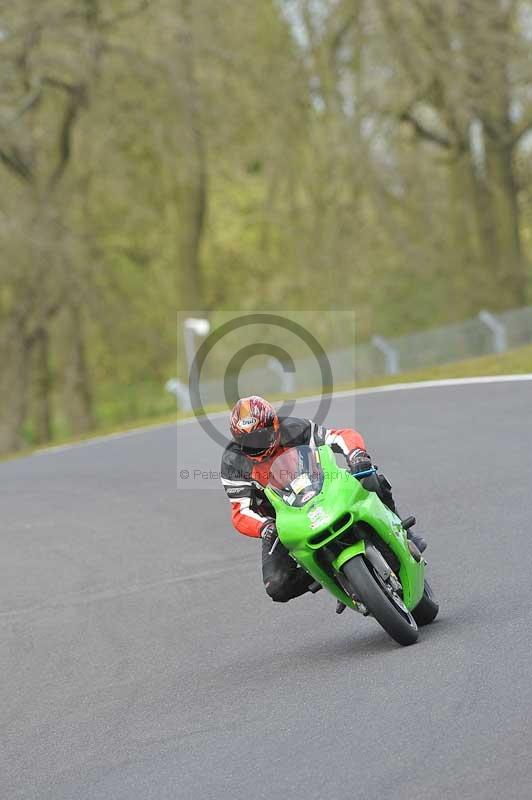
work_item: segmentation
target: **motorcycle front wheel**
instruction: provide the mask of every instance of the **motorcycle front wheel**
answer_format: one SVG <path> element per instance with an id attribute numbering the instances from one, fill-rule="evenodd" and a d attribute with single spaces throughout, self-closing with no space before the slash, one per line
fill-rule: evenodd
<path id="1" fill-rule="evenodd" d="M 424 593 L 418 605 L 413 609 L 412 614 L 418 626 L 429 625 L 436 617 L 439 610 L 439 605 L 435 598 L 430 585 L 425 578 L 424 587 Z"/>
<path id="2" fill-rule="evenodd" d="M 382 627 L 395 641 L 404 646 L 417 642 L 419 632 L 415 619 L 403 603 L 401 598 L 388 586 L 383 581 L 366 562 L 363 556 L 357 556 L 343 565 L 342 570 L 352 588 L 354 596 L 363 604 Z"/>

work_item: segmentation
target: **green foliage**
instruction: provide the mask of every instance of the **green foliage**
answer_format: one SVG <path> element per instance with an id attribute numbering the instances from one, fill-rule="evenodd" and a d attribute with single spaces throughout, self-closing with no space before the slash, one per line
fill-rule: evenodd
<path id="1" fill-rule="evenodd" d="M 469 317 L 483 307 L 499 310 L 531 301 L 532 179 L 530 156 L 530 0 L 487 4 L 481 0 L 439 2 L 278 0 L 150 0 L 71 3 L 66 0 L 21 0 L 5 9 L 0 20 L 0 165 L 3 191 L 0 195 L 0 344 L 2 396 L 7 398 L 0 420 L 0 451 L 92 429 L 171 410 L 172 398 L 163 391 L 164 382 L 176 372 L 176 309 L 215 313 L 221 309 L 355 309 L 358 340 L 377 332 L 389 336 Z"/>
<path id="2" fill-rule="evenodd" d="M 515 349 L 502 355 L 491 355 L 456 362 L 427 369 L 414 371 L 394 376 L 383 376 L 359 383 L 339 386 L 338 390 L 360 389 L 396 383 L 413 382 L 492 375 L 532 374 L 532 346 Z M 160 388 L 157 384 L 142 389 L 145 393 L 140 412 L 128 420 L 118 399 L 115 406 L 111 398 L 108 402 L 112 409 L 106 418 L 105 411 L 100 418 L 100 432 L 104 434 L 142 426 L 170 423 L 178 418 L 188 416 L 176 412 L 174 407 L 170 410 L 154 411 L 161 401 Z M 59 444 L 73 440 L 66 427 L 58 424 L 54 437 Z M 26 448 L 22 454 L 29 452 L 37 444 L 29 428 L 27 433 Z M 272 401 L 288 399 L 285 395 L 277 397 L 269 397 Z M 220 411 L 226 409 L 218 406 L 207 411 Z M 132 395 L 137 393 L 136 387 L 131 387 Z M 117 393 L 121 392 L 124 387 L 118 386 Z M 151 409 L 152 413 L 148 413 L 145 409 Z M 74 437 L 75 442 L 81 437 Z"/>

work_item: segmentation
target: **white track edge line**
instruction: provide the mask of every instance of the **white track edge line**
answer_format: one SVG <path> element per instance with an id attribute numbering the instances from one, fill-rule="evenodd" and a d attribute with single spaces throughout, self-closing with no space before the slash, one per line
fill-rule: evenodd
<path id="1" fill-rule="evenodd" d="M 517 374 L 455 378 L 425 381 L 388 384 L 380 386 L 334 392 L 328 395 L 334 399 L 340 399 L 352 396 L 362 396 L 388 392 L 468 385 L 483 384 L 532 381 L 532 372 L 531 373 Z M 27 457 L 40 456 L 66 451 L 76 448 L 95 445 L 118 439 L 128 438 L 140 434 L 172 427 L 178 427 L 197 422 L 194 416 L 165 423 L 144 426 L 125 431 L 98 436 L 85 440 L 37 449 Z M 319 401 L 323 395 L 311 395 L 294 398 L 296 402 L 302 403 Z M 226 417 L 227 411 L 219 411 L 208 415 L 212 419 Z"/>

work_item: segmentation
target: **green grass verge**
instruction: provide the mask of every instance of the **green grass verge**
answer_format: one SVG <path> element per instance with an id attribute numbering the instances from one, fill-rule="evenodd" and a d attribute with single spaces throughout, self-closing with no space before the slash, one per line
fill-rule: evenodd
<path id="1" fill-rule="evenodd" d="M 366 379 L 357 383 L 351 382 L 335 385 L 335 391 L 369 388 L 398 383 L 411 383 L 452 378 L 478 377 L 493 375 L 516 374 L 532 374 L 532 345 L 519 348 L 500 355 L 489 355 L 413 371 L 402 372 L 394 376 L 387 375 Z M 314 392 L 305 390 L 304 395 L 318 394 L 319 389 Z M 268 398 L 275 400 L 287 399 L 281 395 Z M 289 397 L 296 398 L 303 395 L 295 393 Z"/>
<path id="2" fill-rule="evenodd" d="M 355 388 L 367 388 L 396 383 L 415 382 L 452 378 L 472 377 L 488 375 L 517 374 L 532 373 L 532 346 L 525 346 L 500 355 L 490 355 L 456 362 L 425 369 L 401 373 L 396 376 L 381 376 L 355 384 L 351 383 L 335 387 L 339 392 Z M 175 411 L 162 414 L 151 413 L 152 409 L 157 408 L 157 403 L 149 404 L 150 413 L 120 423 L 115 420 L 101 423 L 95 430 L 83 436 L 72 437 L 59 435 L 49 446 L 67 444 L 116 433 L 126 432 L 135 428 L 155 426 L 176 421 L 176 419 L 187 418 L 190 414 Z M 29 455 L 41 447 L 29 447 L 9 456 L 4 456 L 2 460 Z M 208 412 L 224 410 L 224 405 L 209 407 Z M 270 399 L 275 401 L 288 398 L 273 395 Z M 113 414 L 102 414 L 100 418 L 97 411 L 97 419 L 108 416 L 115 418 Z M 313 391 L 305 391 L 303 395 L 310 395 Z M 161 402 L 168 403 L 168 397 Z M 294 399 L 299 395 L 293 394 Z"/>
<path id="3" fill-rule="evenodd" d="M 425 381 L 452 378 L 477 377 L 487 375 L 522 374 L 532 374 L 532 346 L 526 346 L 498 355 L 489 355 L 415 371 L 401 373 L 396 376 L 389 376 L 381 377 L 358 384 L 358 388 L 376 386 L 396 383 Z"/>

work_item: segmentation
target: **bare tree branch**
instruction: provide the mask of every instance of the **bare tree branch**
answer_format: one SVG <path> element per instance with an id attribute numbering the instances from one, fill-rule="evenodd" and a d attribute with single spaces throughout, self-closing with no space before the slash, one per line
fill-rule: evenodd
<path id="1" fill-rule="evenodd" d="M 28 183 L 33 183 L 34 177 L 32 170 L 28 163 L 23 159 L 17 148 L 14 145 L 9 153 L 6 149 L 0 148 L 0 161 L 14 174 L 25 182 Z"/>
<path id="2" fill-rule="evenodd" d="M 49 178 L 47 187 L 49 192 L 53 190 L 61 178 L 69 161 L 71 153 L 71 141 L 73 128 L 77 118 L 82 108 L 86 103 L 86 87 L 81 84 L 69 89 L 70 97 L 65 110 L 59 134 L 59 143 L 58 141 L 59 153 L 57 163 Z"/>
<path id="3" fill-rule="evenodd" d="M 420 78 L 412 57 L 412 53 L 400 21 L 394 12 L 393 7 L 387 0 L 377 0 L 377 6 L 385 28 L 389 35 L 391 45 L 406 75 L 411 79 L 414 84 Z"/>
<path id="4" fill-rule="evenodd" d="M 17 106 L 12 112 L 5 114 L 3 118 L 0 120 L 0 124 L 3 127 L 7 127 L 15 122 L 27 112 L 33 108 L 35 108 L 40 101 L 42 96 L 42 81 L 37 81 L 32 89 L 19 101 Z"/>
<path id="5" fill-rule="evenodd" d="M 103 30 L 111 28 L 117 24 L 137 16 L 145 11 L 151 4 L 153 0 L 142 0 L 136 7 L 118 14 L 113 17 L 106 19 L 102 19 L 98 26 L 98 28 Z"/>
<path id="6" fill-rule="evenodd" d="M 530 108 L 520 123 L 515 126 L 512 139 L 512 145 L 513 147 L 517 146 L 525 135 L 532 130 L 532 108 Z"/>
<path id="7" fill-rule="evenodd" d="M 403 112 L 399 117 L 400 121 L 409 123 L 414 129 L 417 134 L 423 139 L 431 142 L 447 149 L 452 149 L 452 144 L 451 139 L 443 134 L 429 128 L 416 117 L 411 109 Z"/>
<path id="8" fill-rule="evenodd" d="M 49 76 L 43 76 L 42 82 L 48 85 L 66 92 L 73 94 L 75 94 L 80 88 L 78 84 L 73 84 L 57 78 Z"/>
<path id="9" fill-rule="evenodd" d="M 357 3 L 357 6 L 346 15 L 345 19 L 341 21 L 336 30 L 332 32 L 330 44 L 330 48 L 332 52 L 337 52 L 341 46 L 346 35 L 347 35 L 353 24 L 358 18 L 360 10 Z"/>

